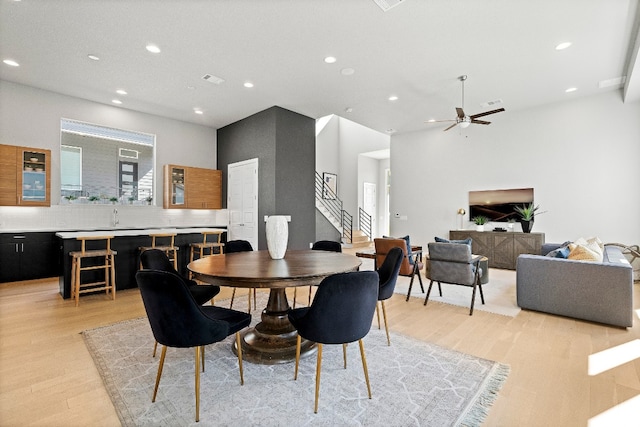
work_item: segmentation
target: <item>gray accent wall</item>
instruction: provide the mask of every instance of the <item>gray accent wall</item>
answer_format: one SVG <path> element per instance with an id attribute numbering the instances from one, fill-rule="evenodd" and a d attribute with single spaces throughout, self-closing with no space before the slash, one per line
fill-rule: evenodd
<path id="1" fill-rule="evenodd" d="M 275 106 L 217 130 L 217 157 L 219 169 L 223 170 L 223 183 L 227 182 L 226 178 L 229 164 L 254 158 L 259 158 L 258 223 L 259 249 L 266 249 L 264 216 L 273 215 L 290 215 L 292 219 L 289 225 L 289 249 L 308 249 L 311 242 L 315 241 L 316 222 L 315 213 L 315 120 L 280 107 Z M 227 189 L 224 183 L 222 193 L 224 208 L 227 204 Z"/>

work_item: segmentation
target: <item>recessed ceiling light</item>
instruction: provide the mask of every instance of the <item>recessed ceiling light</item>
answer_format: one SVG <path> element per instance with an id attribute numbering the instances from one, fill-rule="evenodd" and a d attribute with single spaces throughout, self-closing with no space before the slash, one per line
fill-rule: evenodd
<path id="1" fill-rule="evenodd" d="M 148 44 L 146 47 L 147 50 L 152 53 L 159 53 L 161 52 L 160 48 L 156 45 L 152 44 Z"/>
<path id="2" fill-rule="evenodd" d="M 391 96 L 387 99 L 390 101 L 394 101 L 398 100 L 398 96 L 394 95 Z"/>
<path id="3" fill-rule="evenodd" d="M 17 67 L 20 65 L 14 60 L 10 59 L 6 59 L 2 61 L 7 65 L 15 67 Z"/>
<path id="4" fill-rule="evenodd" d="M 563 50 L 571 46 L 573 44 L 570 42 L 564 42 L 559 44 L 554 48 L 557 50 Z"/>
<path id="5" fill-rule="evenodd" d="M 430 119 L 426 121 L 429 123 L 433 123 L 437 121 L 434 119 Z"/>
<path id="6" fill-rule="evenodd" d="M 113 98 L 112 103 L 120 105 L 121 103 L 122 105 L 122 101 L 121 101 L 117 99 L 114 99 Z"/>
<path id="7" fill-rule="evenodd" d="M 98 61 L 101 59 L 98 56 L 93 54 L 88 54 L 90 55 L 87 55 L 89 59 L 90 59 L 94 61 Z"/>
<path id="8" fill-rule="evenodd" d="M 349 76 L 354 74 L 355 72 L 356 71 L 352 68 L 345 68 L 341 70 L 341 74 L 345 76 Z"/>
<path id="9" fill-rule="evenodd" d="M 194 113 L 197 114 L 202 115 L 203 113 L 203 111 L 199 109 L 195 108 L 194 109 Z"/>
<path id="10" fill-rule="evenodd" d="M 193 86 L 187 86 L 187 89 L 189 90 L 193 90 L 196 88 Z"/>
<path id="11" fill-rule="evenodd" d="M 330 64 L 334 63 L 338 60 L 334 57 L 332 56 L 328 56 L 324 58 L 324 62 Z"/>
<path id="12" fill-rule="evenodd" d="M 121 89 L 117 89 L 119 90 L 116 90 L 116 94 L 117 93 L 121 95 L 126 95 L 128 94 L 125 90 Z"/>
<path id="13" fill-rule="evenodd" d="M 568 93 L 576 91 L 577 89 L 576 87 L 572 87 L 567 89 L 566 88 L 565 92 Z"/>
<path id="14" fill-rule="evenodd" d="M 244 85 L 245 88 L 253 88 L 254 86 L 254 84 L 250 82 L 245 82 Z"/>

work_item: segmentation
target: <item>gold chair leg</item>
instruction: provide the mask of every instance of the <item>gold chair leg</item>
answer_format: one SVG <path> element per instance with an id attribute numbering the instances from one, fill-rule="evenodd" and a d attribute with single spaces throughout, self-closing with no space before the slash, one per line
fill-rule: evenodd
<path id="1" fill-rule="evenodd" d="M 382 310 L 383 312 L 383 316 L 385 327 L 386 334 L 387 338 L 388 346 L 390 346 L 390 338 L 388 326 L 386 311 L 386 309 L 384 301 L 381 301 Z"/>
<path id="2" fill-rule="evenodd" d="M 294 380 L 297 380 L 298 371 L 299 367 L 300 354 L 301 348 L 301 336 L 298 334 L 297 338 L 296 351 L 295 367 L 294 376 Z"/>
<path id="3" fill-rule="evenodd" d="M 164 362 L 166 354 L 167 346 L 162 345 L 164 347 L 162 348 L 160 360 L 158 368 L 156 381 L 153 395 L 152 400 L 152 402 L 155 402 L 156 397 L 159 384 L 162 373 Z"/>
<path id="4" fill-rule="evenodd" d="M 381 326 L 380 319 L 379 308 L 377 302 L 376 305 L 376 312 L 378 328 L 379 330 Z"/>
<path id="5" fill-rule="evenodd" d="M 344 369 L 347 369 L 347 343 L 344 343 L 342 344 L 343 348 L 343 353 Z"/>
<path id="6" fill-rule="evenodd" d="M 157 347 L 158 343 L 159 342 L 155 341 L 154 346 L 152 357 L 155 357 L 156 355 Z"/>
<path id="7" fill-rule="evenodd" d="M 370 400 L 372 397 L 369 379 L 368 370 L 366 360 L 363 343 L 362 339 L 359 339 L 359 344 L 362 362 L 368 391 L 368 396 Z"/>
<path id="8" fill-rule="evenodd" d="M 236 343 L 238 359 L 240 378 L 240 384 L 242 385 L 244 384 L 243 371 L 242 352 L 241 341 L 241 337 L 239 332 L 236 332 Z"/>
<path id="9" fill-rule="evenodd" d="M 196 401 L 195 416 L 195 421 L 199 423 L 199 415 L 200 393 L 200 362 L 201 346 L 196 346 L 195 349 L 195 397 Z"/>
<path id="10" fill-rule="evenodd" d="M 205 346 L 202 346 L 201 351 L 201 356 L 202 372 L 206 371 L 205 370 Z"/>
<path id="11" fill-rule="evenodd" d="M 232 309 L 235 296 L 236 290 L 236 288 L 233 288 L 231 300 L 230 305 L 230 307 L 228 308 Z"/>
<path id="12" fill-rule="evenodd" d="M 316 377 L 315 396 L 315 400 L 314 413 L 318 413 L 318 404 L 319 396 L 320 378 L 321 369 L 322 355 L 322 344 L 318 342 L 317 347 L 318 345 L 317 360 Z"/>
<path id="13" fill-rule="evenodd" d="M 312 286 L 309 286 L 308 304 L 309 307 L 311 304 L 312 290 Z"/>

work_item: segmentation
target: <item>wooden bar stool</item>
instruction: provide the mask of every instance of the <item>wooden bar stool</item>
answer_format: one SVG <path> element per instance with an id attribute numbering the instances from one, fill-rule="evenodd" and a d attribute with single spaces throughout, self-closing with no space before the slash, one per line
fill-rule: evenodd
<path id="1" fill-rule="evenodd" d="M 139 248 L 140 253 L 150 249 L 157 249 L 163 251 L 168 256 L 169 260 L 173 262 L 174 269 L 178 270 L 177 256 L 177 252 L 180 247 L 175 246 L 175 241 L 176 233 L 154 233 L 149 235 L 152 239 L 152 243 L 150 247 L 146 246 Z M 157 239 L 164 240 L 165 244 L 163 245 L 159 243 Z M 142 269 L 142 262 L 140 262 L 140 269 Z"/>
<path id="2" fill-rule="evenodd" d="M 111 290 L 113 300 L 115 300 L 116 294 L 115 265 L 115 256 L 117 252 L 111 249 L 110 241 L 114 236 L 96 236 L 94 237 L 83 237 L 76 239 L 81 241 L 81 250 L 69 252 L 72 260 L 71 296 L 75 299 L 75 306 L 77 307 L 79 303 L 79 294 L 86 293 L 104 290 L 108 296 Z M 84 271 L 97 270 L 104 269 L 104 280 L 95 282 L 85 283 L 81 283 L 81 273 Z M 93 241 L 106 240 L 106 248 L 87 250 L 85 242 L 89 240 Z M 94 262 L 89 265 L 82 266 L 82 260 L 87 258 L 93 258 Z M 103 263 L 95 265 L 95 258 L 103 258 Z"/>
<path id="3" fill-rule="evenodd" d="M 201 259 L 204 256 L 218 255 L 224 253 L 224 245 L 221 241 L 221 237 L 225 230 L 217 230 L 215 231 L 208 231 L 202 232 L 203 236 L 203 242 L 193 243 L 190 244 L 190 262 L 193 262 L 196 251 Z M 213 236 L 214 241 L 207 241 L 208 236 Z M 215 248 L 218 248 L 218 253 L 215 252 Z"/>

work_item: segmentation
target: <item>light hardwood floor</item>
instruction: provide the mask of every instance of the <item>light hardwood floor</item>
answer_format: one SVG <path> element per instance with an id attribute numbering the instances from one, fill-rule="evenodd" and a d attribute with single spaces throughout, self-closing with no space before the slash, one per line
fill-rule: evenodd
<path id="1" fill-rule="evenodd" d="M 634 327 L 626 330 L 539 313 L 524 311 L 514 318 L 491 314 L 477 310 L 469 317 L 468 309 L 436 303 L 424 307 L 420 299 L 413 298 L 407 303 L 402 295 L 396 295 L 386 304 L 392 330 L 446 347 L 510 365 L 511 372 L 487 418 L 485 426 L 586 426 L 589 419 L 626 401 L 638 403 L 640 392 L 640 357 L 597 375 L 589 377 L 587 370 L 589 355 L 629 342 L 640 339 L 640 322 L 636 315 Z M 83 296 L 77 309 L 71 300 L 63 301 L 58 292 L 57 279 L 0 284 L 0 426 L 118 426 L 118 418 L 81 336 L 80 331 L 145 315 L 138 289 L 119 291 L 115 301 L 107 300 L 103 294 Z M 635 284 L 635 307 L 640 309 L 640 285 Z M 625 420 L 631 425 L 638 425 L 638 418 Z M 218 298 L 230 297 L 225 289 Z M 300 301 L 306 301 L 300 288 Z"/>

